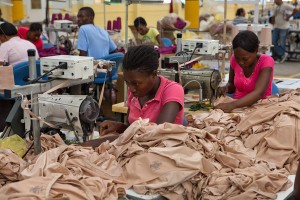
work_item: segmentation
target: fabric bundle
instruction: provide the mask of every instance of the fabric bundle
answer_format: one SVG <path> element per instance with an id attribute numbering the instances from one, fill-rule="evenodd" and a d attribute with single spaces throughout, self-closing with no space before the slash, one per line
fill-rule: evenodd
<path id="1" fill-rule="evenodd" d="M 126 183 L 121 168 L 116 161 L 114 156 L 105 152 L 100 154 L 91 148 L 71 145 L 69 146 L 61 144 L 61 141 L 57 140 L 58 147 L 52 143 L 47 148 L 54 147 L 48 150 L 29 161 L 27 163 L 8 149 L 0 149 L 0 172 L 1 183 L 3 186 L 0 190 L 0 200 L 13 199 L 25 200 L 35 199 L 60 199 L 81 200 L 85 199 L 92 200 L 101 200 L 105 199 L 109 200 L 118 198 L 118 191 Z M 46 148 L 48 141 L 42 140 L 42 146 Z M 54 141 L 59 137 L 55 136 L 46 136 L 51 137 Z"/>

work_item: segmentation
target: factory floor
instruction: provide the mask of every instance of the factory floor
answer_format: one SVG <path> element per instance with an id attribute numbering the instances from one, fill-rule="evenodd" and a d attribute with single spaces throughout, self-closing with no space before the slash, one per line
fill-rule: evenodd
<path id="1" fill-rule="evenodd" d="M 287 62 L 275 64 L 274 77 L 275 78 L 300 78 L 300 61 L 285 61 Z"/>

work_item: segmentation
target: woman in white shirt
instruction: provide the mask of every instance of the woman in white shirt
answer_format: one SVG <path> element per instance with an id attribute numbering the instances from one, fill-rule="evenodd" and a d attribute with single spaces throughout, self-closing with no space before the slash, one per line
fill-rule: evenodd
<path id="1" fill-rule="evenodd" d="M 24 61 L 28 61 L 28 57 L 27 52 L 28 49 L 34 49 L 36 52 L 36 59 L 40 58 L 39 57 L 37 50 L 34 44 L 17 36 L 17 31 L 16 27 L 12 24 L 7 22 L 3 22 L 5 23 L 0 24 L 0 43 L 1 41 L 0 50 L 0 64 L 1 66 L 4 62 L 14 66 L 15 65 Z"/>
<path id="2" fill-rule="evenodd" d="M 237 9 L 236 13 L 236 17 L 233 21 L 233 25 L 236 25 L 242 23 L 247 23 L 248 21 L 248 19 L 244 16 L 246 16 L 246 12 L 245 12 L 244 8 L 241 8 Z"/>

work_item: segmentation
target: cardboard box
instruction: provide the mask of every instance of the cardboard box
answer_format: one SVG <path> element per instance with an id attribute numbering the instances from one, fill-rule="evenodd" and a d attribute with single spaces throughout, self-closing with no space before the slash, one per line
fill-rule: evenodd
<path id="1" fill-rule="evenodd" d="M 14 81 L 13 67 L 11 66 L 0 66 L 0 89 L 4 89 L 13 88 L 15 86 Z"/>

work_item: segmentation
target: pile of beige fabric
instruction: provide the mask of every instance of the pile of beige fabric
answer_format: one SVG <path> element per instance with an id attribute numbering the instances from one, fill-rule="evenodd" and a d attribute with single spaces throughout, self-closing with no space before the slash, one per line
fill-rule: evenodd
<path id="1" fill-rule="evenodd" d="M 300 91 L 294 90 L 278 97 L 274 96 L 261 101 L 249 108 L 236 110 L 232 113 L 224 113 L 220 110 L 215 110 L 194 116 L 190 116 L 189 121 L 190 127 L 186 127 L 167 123 L 159 125 L 151 123 L 147 120 L 137 120 L 117 139 L 113 142 L 105 142 L 95 149 L 73 145 L 68 146 L 55 136 L 42 136 L 43 149 L 45 152 L 35 157 L 31 151 L 24 161 L 8 149 L 0 149 L 0 199 L 118 199 L 118 189 L 132 188 L 137 192 L 143 194 L 160 194 L 170 199 L 214 199 L 275 199 L 278 192 L 285 190 L 292 185 L 287 176 L 295 173 L 299 157 L 300 141 Z M 229 99 L 222 99 L 219 101 L 226 101 Z"/>
<path id="2" fill-rule="evenodd" d="M 132 187 L 137 192 L 142 194 L 159 193 L 170 199 L 275 199 L 277 192 L 288 189 L 292 185 L 287 178 L 289 174 L 295 174 L 299 156 L 300 145 L 299 141 L 300 133 L 300 92 L 296 90 L 278 97 L 274 96 L 259 102 L 252 107 L 238 110 L 234 113 L 224 113 L 220 110 L 213 110 L 193 117 L 190 123 L 193 127 L 185 127 L 168 123 L 159 125 L 150 123 L 146 120 L 135 121 L 115 142 L 102 144 L 101 148 L 116 156 L 127 177 L 128 187 Z"/>
<path id="3" fill-rule="evenodd" d="M 86 199 L 91 200 L 118 199 L 118 188 L 122 186 L 125 182 L 121 168 L 113 155 L 106 153 L 99 153 L 91 148 L 69 145 L 64 145 L 62 140 L 57 136 L 42 135 L 42 143 L 43 149 L 51 149 L 46 151 L 38 156 L 31 155 L 27 156 L 27 162 L 18 157 L 15 153 L 8 149 L 0 149 L 0 182 L 2 187 L 0 189 L 0 200 L 12 199 L 37 200 L 37 199 L 56 200 L 81 200 Z"/>

